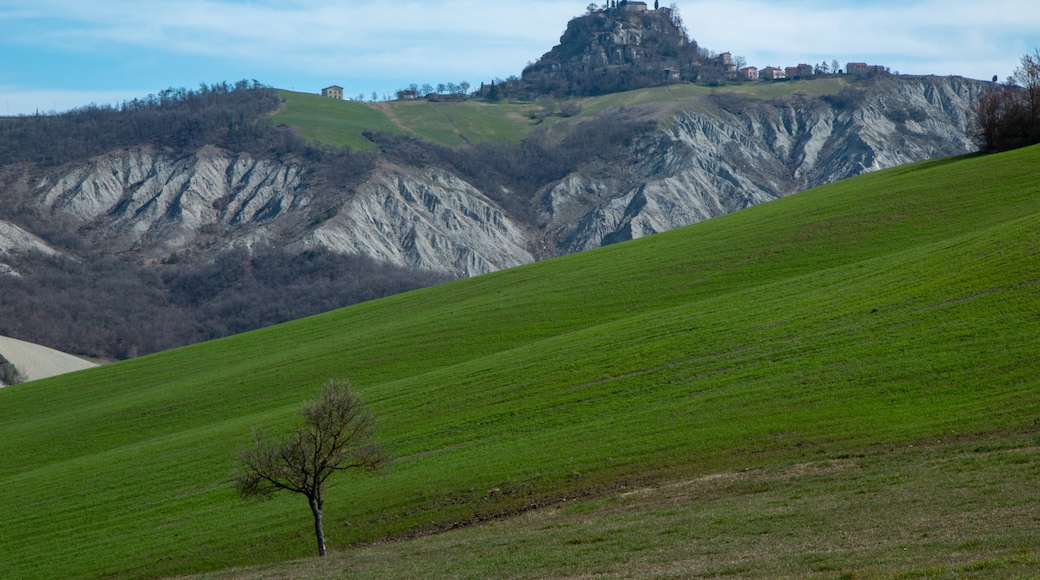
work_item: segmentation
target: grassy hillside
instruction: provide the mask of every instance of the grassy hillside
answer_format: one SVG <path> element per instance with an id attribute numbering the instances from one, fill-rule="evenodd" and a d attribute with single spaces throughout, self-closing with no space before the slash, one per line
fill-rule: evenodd
<path id="1" fill-rule="evenodd" d="M 317 95 L 279 90 L 278 94 L 285 102 L 278 112 L 272 116 L 271 121 L 276 124 L 286 124 L 294 127 L 307 139 L 337 146 L 346 145 L 358 150 L 373 150 L 372 144 L 363 138 L 362 131 L 373 130 L 402 133 L 407 132 L 396 125 L 381 111 L 364 103 L 350 101 L 334 100 Z"/>
<path id="2" fill-rule="evenodd" d="M 272 122 L 296 127 L 306 138 L 337 146 L 345 145 L 362 150 L 373 150 L 372 144 L 362 137 L 362 131 L 375 130 L 406 134 L 450 146 L 485 140 L 521 141 L 540 125 L 550 127 L 559 124 L 564 131 L 576 123 L 607 111 L 623 107 L 660 105 L 665 112 L 674 108 L 697 108 L 705 97 L 718 93 L 733 93 L 752 98 L 768 99 L 789 97 L 797 93 L 816 95 L 837 94 L 846 83 L 846 79 L 835 77 L 808 81 L 765 82 L 719 87 L 692 85 L 677 85 L 644 89 L 574 100 L 582 112 L 570 118 L 550 117 L 537 121 L 530 117 L 545 110 L 543 104 L 525 103 L 484 103 L 476 101 L 432 103 L 424 100 L 369 103 L 333 100 L 311 94 L 279 90 L 284 105 L 272 118 Z"/>
<path id="3" fill-rule="evenodd" d="M 1032 441 L 1040 408 L 1037 366 L 1040 265 L 1040 147 L 1000 155 L 928 162 L 862 176 L 649 238 L 376 301 L 293 323 L 0 391 L 0 500 L 4 532 L 0 554 L 8 577 L 160 576 L 308 556 L 314 549 L 305 501 L 288 495 L 265 503 L 241 502 L 228 484 L 235 449 L 247 444 L 251 427 L 288 428 L 300 405 L 328 377 L 349 377 L 380 418 L 382 436 L 398 459 L 386 475 L 333 483 L 327 500 L 326 526 L 330 547 L 457 526 L 589 494 L 750 469 L 782 478 L 785 469 L 951 440 L 966 442 L 932 472 L 916 470 L 907 450 L 867 488 L 885 510 L 890 483 L 921 482 L 901 489 L 906 506 L 943 496 L 932 474 L 974 469 L 957 455 L 990 445 L 1017 450 L 1006 477 L 1040 476 Z M 1000 498 L 993 520 L 1020 522 L 1002 532 L 1008 541 L 937 549 L 971 563 L 1037 556 L 1020 551 L 1040 537 L 1035 517 L 1038 495 L 997 481 L 987 490 L 970 478 L 957 480 L 981 498 Z M 551 576 L 561 548 L 543 535 L 502 551 L 500 576 L 516 575 L 533 564 Z M 717 556 L 743 545 L 717 496 L 706 490 L 679 502 L 719 510 Z M 589 535 L 565 535 L 601 566 L 627 564 L 611 557 L 617 537 L 594 528 Z M 841 521 L 765 519 L 770 530 L 808 542 L 808 529 L 840 530 Z M 834 501 L 862 498 L 841 480 L 823 477 L 803 492 Z M 680 528 L 697 525 L 660 503 L 642 521 Z M 748 506 L 763 518 L 807 497 L 787 495 Z M 442 550 L 446 564 L 475 562 L 464 537 Z M 952 513 L 933 534 L 972 526 Z M 610 507 L 589 502 L 580 508 L 611 522 Z M 978 462 L 997 478 L 1004 472 L 996 459 Z M 743 495 L 776 488 L 750 479 Z"/>
<path id="4" fill-rule="evenodd" d="M 405 134 L 451 146 L 482 140 L 502 140 L 517 142 L 530 133 L 535 123 L 528 117 L 532 111 L 541 110 L 539 106 L 527 104 L 489 104 L 472 101 L 436 103 L 424 101 L 400 101 L 385 103 L 367 103 L 348 101 L 338 101 L 310 94 L 279 90 L 279 95 L 284 101 L 282 108 L 271 118 L 272 122 L 296 127 L 305 138 L 333 145 L 345 145 L 362 150 L 373 150 L 372 144 L 363 137 L 362 131 L 374 130 Z"/>
<path id="5" fill-rule="evenodd" d="M 324 559 L 313 557 L 284 563 L 246 567 L 202 575 L 203 579 L 444 578 L 650 578 L 951 578 L 1033 578 L 1040 567 L 1035 518 L 1037 465 L 1040 455 L 1036 439 L 1018 438 L 995 445 L 978 441 L 874 448 L 856 454 L 840 454 L 786 464 L 727 471 L 655 485 L 633 485 L 592 499 L 572 498 L 546 509 L 534 510 L 516 517 L 411 540 L 348 549 Z"/>

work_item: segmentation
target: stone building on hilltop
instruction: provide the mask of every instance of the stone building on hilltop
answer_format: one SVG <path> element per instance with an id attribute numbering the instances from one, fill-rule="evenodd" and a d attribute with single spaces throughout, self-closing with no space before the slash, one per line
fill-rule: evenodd
<path id="1" fill-rule="evenodd" d="M 788 78 L 810 78 L 814 76 L 814 69 L 812 65 L 803 63 L 793 67 L 785 67 L 785 76 Z"/>
<path id="2" fill-rule="evenodd" d="M 334 85 L 329 87 L 322 89 L 321 94 L 324 97 L 340 100 L 343 98 L 343 87 Z"/>
<path id="3" fill-rule="evenodd" d="M 849 62 L 846 66 L 846 74 L 857 76 L 866 76 L 876 74 L 885 74 L 889 71 L 882 65 L 868 65 L 863 62 Z"/>

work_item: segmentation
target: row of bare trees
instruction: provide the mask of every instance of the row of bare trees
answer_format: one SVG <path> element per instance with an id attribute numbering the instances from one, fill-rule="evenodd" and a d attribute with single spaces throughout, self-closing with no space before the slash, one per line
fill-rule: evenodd
<path id="1" fill-rule="evenodd" d="M 25 162 L 52 166 L 105 153 L 123 147 L 147 145 L 176 150 L 191 150 L 206 145 L 217 145 L 240 150 L 266 151 L 267 139 L 279 135 L 258 121 L 277 108 L 280 102 L 276 92 L 255 81 L 240 81 L 232 84 L 224 82 L 212 85 L 201 85 L 198 90 L 170 89 L 117 105 L 92 105 L 58 114 L 0 118 L 0 164 Z"/>
<path id="2" fill-rule="evenodd" d="M 1033 54 L 1023 56 L 1020 65 L 1004 83 L 997 85 L 979 99 L 973 112 L 972 135 L 982 152 L 999 152 L 1040 143 L 1040 49 Z"/>
<path id="3" fill-rule="evenodd" d="M 81 246 L 76 249 L 77 260 L 29 255 L 9 260 L 20 276 L 0 276 L 0 334 L 80 355 L 121 360 L 284 322 L 353 304 L 447 281 L 447 276 L 426 271 L 395 267 L 361 256 L 344 256 L 318 249 L 298 255 L 272 248 L 259 250 L 251 255 L 241 250 L 227 252 L 208 263 L 171 263 L 155 268 L 92 252 Z"/>

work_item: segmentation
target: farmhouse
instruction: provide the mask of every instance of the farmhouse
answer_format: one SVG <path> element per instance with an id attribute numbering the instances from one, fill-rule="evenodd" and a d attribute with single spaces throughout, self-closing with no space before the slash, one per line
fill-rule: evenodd
<path id="1" fill-rule="evenodd" d="M 741 68 L 738 72 L 740 78 L 746 80 L 757 80 L 758 76 L 758 68 L 752 66 Z"/>
<path id="2" fill-rule="evenodd" d="M 786 78 L 784 70 L 777 67 L 768 66 L 759 73 L 759 78 L 766 80 L 775 80 L 782 79 Z"/>
<path id="3" fill-rule="evenodd" d="M 800 64 L 794 67 L 785 67 L 785 76 L 789 78 L 805 78 L 812 77 L 814 73 L 813 66 L 808 64 Z"/>
<path id="4" fill-rule="evenodd" d="M 322 89 L 321 94 L 324 97 L 335 99 L 343 99 L 343 88 L 339 86 L 334 85 Z"/>
<path id="5" fill-rule="evenodd" d="M 715 64 L 723 69 L 728 75 L 735 76 L 737 72 L 737 66 L 733 61 L 731 53 L 725 52 L 717 56 L 714 60 Z"/>

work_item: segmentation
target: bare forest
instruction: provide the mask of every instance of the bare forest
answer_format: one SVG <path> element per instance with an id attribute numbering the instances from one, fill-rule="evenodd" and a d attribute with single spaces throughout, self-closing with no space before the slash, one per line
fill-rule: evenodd
<path id="1" fill-rule="evenodd" d="M 356 303 L 446 281 L 446 275 L 390 266 L 362 256 L 344 256 L 321 251 L 292 254 L 275 247 L 260 248 L 252 253 L 233 251 L 203 260 L 187 261 L 174 256 L 160 264 L 145 264 L 131 256 L 115 256 L 93 247 L 88 236 L 47 215 L 40 215 L 7 187 L 0 187 L 0 217 L 36 234 L 69 257 L 49 257 L 34 253 L 5 257 L 4 261 L 19 275 L 0 275 L 0 334 L 77 354 L 107 359 L 124 359 L 271 325 Z M 287 128 L 270 126 L 264 119 L 280 104 L 276 93 L 256 82 L 204 86 L 197 90 L 172 89 L 115 107 L 90 106 L 60 114 L 0 119 L 0 178 L 21 171 L 32 175 L 121 148 L 145 146 L 186 154 L 208 145 L 265 156 L 291 156 L 312 166 L 309 186 L 358 183 L 372 169 L 377 156 L 309 144 Z"/>

